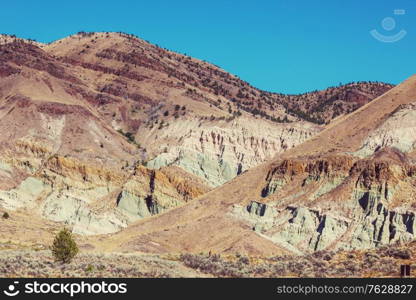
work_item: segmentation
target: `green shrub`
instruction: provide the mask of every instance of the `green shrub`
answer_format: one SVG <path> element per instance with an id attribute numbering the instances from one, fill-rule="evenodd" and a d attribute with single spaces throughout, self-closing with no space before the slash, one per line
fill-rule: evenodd
<path id="1" fill-rule="evenodd" d="M 90 264 L 86 267 L 85 272 L 89 273 L 94 271 L 94 266 Z"/>
<path id="2" fill-rule="evenodd" d="M 64 263 L 68 263 L 75 257 L 79 250 L 71 232 L 66 228 L 64 228 L 56 235 L 51 248 L 53 256 L 54 256 L 55 260 Z"/>
<path id="3" fill-rule="evenodd" d="M 3 219 L 9 219 L 10 217 L 10 215 L 6 212 L 4 212 L 2 216 Z"/>

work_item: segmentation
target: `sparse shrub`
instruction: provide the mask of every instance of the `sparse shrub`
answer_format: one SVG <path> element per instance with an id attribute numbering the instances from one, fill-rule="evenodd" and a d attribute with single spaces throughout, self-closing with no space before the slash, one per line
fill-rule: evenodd
<path id="1" fill-rule="evenodd" d="M 327 255 L 326 253 L 323 257 L 323 260 L 328 261 L 329 261 L 333 258 L 332 257 L 331 255 L 327 253 Z"/>
<path id="2" fill-rule="evenodd" d="M 382 258 L 378 263 L 371 266 L 371 269 L 372 271 L 381 272 L 385 274 L 393 273 L 396 271 L 397 273 L 397 265 L 394 259 L 390 257 L 386 258 Z"/>
<path id="3" fill-rule="evenodd" d="M 243 264 L 247 264 L 246 265 L 250 264 L 250 262 L 249 258 L 245 256 L 241 256 L 238 261 Z"/>
<path id="4" fill-rule="evenodd" d="M 364 258 L 364 265 L 370 266 L 376 263 L 380 260 L 380 256 L 378 254 L 370 252 L 366 252 Z"/>
<path id="5" fill-rule="evenodd" d="M 355 257 L 355 254 L 351 253 L 349 254 L 347 254 L 347 258 L 352 259 L 356 258 Z"/>
<path id="6" fill-rule="evenodd" d="M 94 272 L 94 266 L 90 264 L 86 267 L 85 271 L 88 273 L 92 272 L 93 270 Z"/>
<path id="7" fill-rule="evenodd" d="M 273 265 L 274 273 L 278 276 L 282 276 L 286 275 L 287 271 L 287 267 L 285 263 L 277 262 L 277 263 Z"/>
<path id="8" fill-rule="evenodd" d="M 127 132 L 123 135 L 125 135 L 127 139 L 131 142 L 135 142 L 134 134 L 130 132 Z"/>
<path id="9" fill-rule="evenodd" d="M 3 219 L 9 219 L 10 217 L 10 215 L 6 212 L 4 212 L 2 216 Z"/>
<path id="10" fill-rule="evenodd" d="M 411 252 L 407 249 L 389 249 L 387 252 L 388 256 L 390 256 L 399 259 L 410 259 L 411 257 Z"/>
<path id="11" fill-rule="evenodd" d="M 66 228 L 64 228 L 56 235 L 51 248 L 53 256 L 54 256 L 55 260 L 64 263 L 68 263 L 75 257 L 79 250 L 71 232 Z"/>
<path id="12" fill-rule="evenodd" d="M 138 145 L 137 144 L 135 140 L 134 133 L 130 132 L 124 132 L 120 129 L 116 131 L 118 131 L 118 132 L 126 137 L 130 143 Z"/>
<path id="13" fill-rule="evenodd" d="M 99 265 L 97 268 L 97 270 L 102 271 L 106 270 L 105 269 L 105 266 L 103 265 Z"/>

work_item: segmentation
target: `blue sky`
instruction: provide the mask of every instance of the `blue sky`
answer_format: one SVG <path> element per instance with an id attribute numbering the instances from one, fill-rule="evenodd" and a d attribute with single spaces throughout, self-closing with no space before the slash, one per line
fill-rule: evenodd
<path id="1" fill-rule="evenodd" d="M 0 32 L 45 42 L 52 41 L 80 31 L 121 31 L 132 33 L 161 46 L 211 62 L 264 90 L 288 93 L 299 93 L 358 80 L 374 80 L 399 83 L 416 72 L 416 0 L 355 0 L 343 1 L 339 0 L 301 1 L 296 0 L 254 1 L 239 0 L 183 1 L 165 1 L 161 0 L 145 1 L 108 0 L 72 1 L 21 1 L 2 1 L 0 9 Z M 404 38 L 394 43 L 380 42 L 368 33 L 374 29 L 386 36 L 393 36 L 403 30 L 408 33 Z M 394 9 L 405 9 L 405 15 L 394 15 Z M 393 28 L 392 18 L 396 22 Z"/>

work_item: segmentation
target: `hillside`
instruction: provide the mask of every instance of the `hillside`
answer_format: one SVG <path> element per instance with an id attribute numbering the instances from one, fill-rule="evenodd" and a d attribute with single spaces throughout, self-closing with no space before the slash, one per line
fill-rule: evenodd
<path id="1" fill-rule="evenodd" d="M 183 205 L 185 211 L 201 202 L 190 205 L 185 204 L 203 195 L 200 201 L 219 194 L 230 195 L 227 188 L 236 182 L 235 193 L 226 202 L 240 202 L 251 194 L 253 200 L 258 198 L 257 188 L 246 190 L 256 182 L 242 173 L 257 174 L 248 171 L 280 154 L 290 151 L 318 134 L 324 127 L 315 123 L 317 117 L 327 120 L 354 109 L 368 102 L 391 86 L 378 83 L 361 83 L 298 96 L 287 96 L 261 91 L 214 65 L 152 45 L 131 35 L 119 33 L 80 33 L 49 44 L 43 44 L 10 36 L 0 36 L 0 203 L 3 210 L 23 215 L 32 214 L 50 221 L 68 224 L 79 234 L 90 235 L 118 232 L 138 220 L 161 214 Z M 234 227 L 216 227 L 221 233 L 214 238 L 221 240 L 223 250 L 232 242 L 235 249 L 245 248 L 254 241 L 258 241 L 253 251 L 275 250 L 276 244 L 259 236 L 256 232 L 232 231 L 244 240 L 227 239 Z M 324 105 L 325 109 L 316 116 L 317 110 L 296 103 L 304 103 L 306 98 L 316 107 L 324 103 L 354 102 L 334 114 L 332 104 Z M 222 200 L 213 205 L 207 204 L 202 215 L 210 214 L 221 208 Z M 328 126 L 333 126 L 342 120 L 341 115 Z M 202 221 L 196 228 L 207 229 Z M 277 246 L 284 253 L 292 250 Z M 345 96 L 351 92 L 360 96 Z M 214 226 L 228 226 L 220 222 Z M 214 187 L 224 186 L 211 192 Z M 242 177 L 232 181 L 238 174 Z"/>
<path id="2" fill-rule="evenodd" d="M 319 250 L 364 249 L 385 245 L 406 243 L 414 239 L 415 225 L 415 145 L 414 102 L 416 98 L 416 75 L 385 94 L 350 114 L 338 119 L 320 133 L 304 143 L 285 152 L 271 161 L 252 169 L 220 187 L 183 206 L 151 219 L 139 221 L 119 233 L 97 241 L 98 249 L 110 251 L 183 252 L 246 253 L 253 255 L 279 255 L 283 253 L 302 254 Z"/>
<path id="3" fill-rule="evenodd" d="M 136 71 L 127 71 L 117 59 L 99 57 L 99 53 L 116 48 L 119 43 L 125 44 L 127 52 L 145 46 L 146 56 L 152 56 L 158 48 L 142 41 L 118 34 L 92 34 L 75 36 L 47 45 L 3 35 L 0 45 L 0 129 L 0 202 L 3 209 L 12 215 L 18 212 L 33 214 L 54 222 L 63 222 L 71 226 L 76 233 L 88 235 L 118 231 L 137 219 L 146 218 L 185 203 L 219 185 L 254 165 L 305 140 L 319 130 L 315 125 L 304 122 L 280 124 L 256 118 L 244 112 L 237 116 L 226 109 L 210 104 L 214 96 L 205 90 L 187 95 L 186 79 L 169 79 L 165 69 L 154 60 Z M 77 57 L 74 53 L 82 52 L 84 46 L 77 43 L 90 41 L 91 35 L 98 39 L 93 57 Z M 61 52 L 63 48 L 67 51 L 63 57 Z M 138 54 L 136 60 L 145 59 Z M 258 134 L 260 128 L 268 129 Z M 179 59 L 184 57 L 174 54 Z M 258 121 L 254 126 L 252 120 Z"/>
<path id="4" fill-rule="evenodd" d="M 299 95 L 283 95 L 277 98 L 284 104 L 288 111 L 296 114 L 308 120 L 318 123 L 328 123 L 333 119 L 350 113 L 391 89 L 394 85 L 378 82 L 356 82 L 329 88 L 322 91 L 317 91 L 306 93 Z"/>

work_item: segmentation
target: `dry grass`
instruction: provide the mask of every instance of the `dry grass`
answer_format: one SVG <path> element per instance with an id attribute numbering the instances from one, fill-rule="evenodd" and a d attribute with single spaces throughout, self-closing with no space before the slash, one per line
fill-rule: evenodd
<path id="1" fill-rule="evenodd" d="M 74 258 L 72 262 L 67 264 L 63 264 L 59 262 L 55 262 L 50 251 L 46 250 L 39 251 L 27 250 L 6 250 L 0 252 L 0 277 L 40 277 L 44 278 L 69 277 L 125 277 L 144 278 L 199 277 L 203 275 L 191 269 L 184 267 L 181 263 L 161 258 L 154 255 L 114 254 L 80 254 Z"/>
<path id="2" fill-rule="evenodd" d="M 412 266 L 412 270 L 416 270 L 416 241 L 405 246 L 393 245 L 365 251 L 321 251 L 301 256 L 294 256 L 286 255 L 271 257 L 260 257 L 239 255 L 201 254 L 164 255 L 148 254 L 124 254 L 118 253 L 104 254 L 82 253 L 75 257 L 71 263 L 67 264 L 55 262 L 49 250 L 6 250 L 0 251 L 0 277 L 108 277 L 161 278 L 184 277 L 255 277 L 259 278 L 290 277 L 307 277 L 314 278 L 337 277 L 399 277 L 400 264 L 408 264 Z"/>
<path id="3" fill-rule="evenodd" d="M 337 277 L 400 277 L 400 265 L 409 263 L 414 271 L 416 268 L 416 241 L 407 246 L 397 246 L 397 245 L 381 247 L 377 249 L 365 251 L 342 251 L 337 253 L 330 251 L 320 251 L 309 255 L 299 256 L 278 256 L 270 258 L 262 258 L 239 256 L 201 255 L 186 254 L 181 256 L 181 259 L 186 266 L 193 268 L 205 273 L 211 274 L 217 277 L 309 277 L 314 278 Z M 415 276 L 415 270 L 412 275 Z"/>

